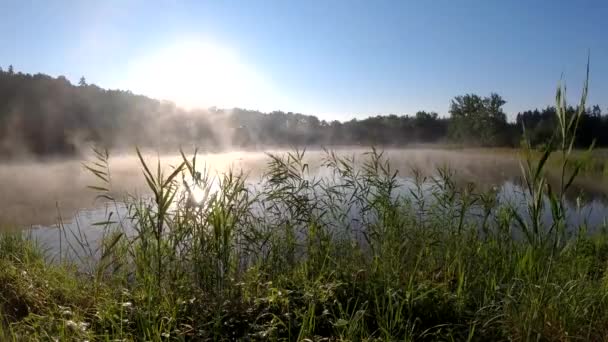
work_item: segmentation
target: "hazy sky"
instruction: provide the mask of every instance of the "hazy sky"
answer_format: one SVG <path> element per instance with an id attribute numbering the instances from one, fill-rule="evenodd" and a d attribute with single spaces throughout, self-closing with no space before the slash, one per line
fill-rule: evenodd
<path id="1" fill-rule="evenodd" d="M 3 46 L 0 50 L 0 65 L 5 69 L 10 63 L 19 71 L 64 75 L 75 83 L 83 74 L 89 82 L 107 88 L 128 88 L 135 92 L 173 100 L 185 106 L 238 106 L 267 111 L 277 109 L 315 114 L 324 119 L 341 119 L 391 113 L 402 114 L 424 109 L 446 114 L 450 99 L 456 95 L 473 92 L 483 95 L 498 91 L 508 102 L 504 109 L 511 115 L 520 110 L 552 104 L 559 75 L 564 74 L 572 101 L 580 94 L 588 48 L 591 52 L 591 79 L 590 102 L 601 104 L 604 111 L 608 106 L 608 0 L 536 1 L 436 1 L 329 0 L 265 1 L 154 1 L 106 0 L 102 1 L 2 0 L 0 4 L 0 25 Z"/>

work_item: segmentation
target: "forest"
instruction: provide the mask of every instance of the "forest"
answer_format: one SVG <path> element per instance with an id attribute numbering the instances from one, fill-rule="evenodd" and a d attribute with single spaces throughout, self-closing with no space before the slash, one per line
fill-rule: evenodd
<path id="1" fill-rule="evenodd" d="M 7 159 L 23 157 L 69 156 L 78 154 L 81 147 L 94 145 L 112 149 L 139 147 L 173 151 L 181 147 L 198 147 L 206 151 L 237 149 L 247 150 L 284 147 L 359 146 L 399 147 L 426 144 L 440 144 L 445 146 L 514 147 L 519 146 L 524 129 L 533 146 L 542 146 L 548 142 L 555 127 L 555 106 L 525 111 L 514 115 L 515 121 L 508 121 L 502 106 L 507 102 L 498 94 L 492 93 L 488 96 L 469 94 L 458 96 L 451 100 L 447 117 L 421 110 L 414 114 L 388 114 L 342 122 L 320 120 L 317 116 L 278 111 L 268 113 L 240 108 L 226 109 L 213 108 L 192 110 L 185 110 L 171 102 L 158 100 L 123 90 L 103 89 L 81 78 L 77 85 L 62 76 L 54 77 L 39 73 L 34 75 L 15 71 L 10 65 L 6 70 L 0 69 L 0 158 Z M 586 110 L 581 117 L 576 139 L 576 146 L 583 147 L 595 142 L 596 146 L 608 146 L 608 136 L 600 134 L 608 128 L 608 116 L 596 105 Z M 568 106 L 568 113 L 574 113 L 574 109 Z"/>

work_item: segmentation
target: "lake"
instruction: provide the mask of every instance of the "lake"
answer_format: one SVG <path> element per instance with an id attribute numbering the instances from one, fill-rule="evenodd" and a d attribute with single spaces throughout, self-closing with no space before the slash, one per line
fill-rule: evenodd
<path id="1" fill-rule="evenodd" d="M 95 193 L 86 186 L 97 184 L 97 180 L 81 164 L 86 160 L 56 160 L 43 163 L 35 162 L 14 162 L 0 167 L 0 179 L 3 194 L 0 200 L 0 230 L 25 229 L 50 250 L 57 250 L 61 244 L 69 243 L 79 234 L 94 246 L 102 238 L 103 229 L 94 224 L 106 219 L 110 212 L 114 213 L 113 219 L 126 219 L 126 209 L 119 204 L 107 203 L 95 199 Z M 521 197 L 520 177 L 521 173 L 517 153 L 508 149 L 478 149 L 456 150 L 428 149 L 389 149 L 385 151 L 393 169 L 397 170 L 401 183 L 407 185 L 412 175 L 412 170 L 417 169 L 427 176 L 435 175 L 437 168 L 447 166 L 454 171 L 454 178 L 457 184 L 475 183 L 480 190 L 495 188 L 501 201 L 519 201 Z M 577 182 L 574 190 L 567 195 L 570 216 L 569 222 L 576 225 L 585 222 L 591 227 L 603 226 L 608 212 L 607 200 L 608 184 L 599 177 L 582 176 Z M 223 173 L 230 169 L 243 171 L 252 185 L 260 181 L 269 159 L 264 152 L 201 153 L 198 157 L 198 165 L 204 165 L 214 174 Z M 122 154 L 110 157 L 112 193 L 118 199 L 127 194 L 149 196 L 139 162 L 135 155 Z M 325 170 L 321 167 L 324 151 L 306 151 L 305 161 L 309 163 L 311 176 L 324 177 Z M 154 164 L 159 157 L 163 166 L 177 165 L 182 159 L 179 155 L 157 155 L 152 153 L 145 155 L 146 160 Z M 367 149 L 340 149 L 339 154 L 353 155 L 360 160 Z M 286 151 L 268 151 L 280 154 Z M 582 193 L 582 200 L 577 200 Z"/>

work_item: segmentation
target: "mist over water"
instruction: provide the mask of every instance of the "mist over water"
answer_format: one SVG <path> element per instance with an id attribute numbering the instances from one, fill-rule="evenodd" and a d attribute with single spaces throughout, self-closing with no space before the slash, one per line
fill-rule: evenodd
<path id="1" fill-rule="evenodd" d="M 106 220 L 111 211 L 116 224 L 129 225 L 127 210 L 119 201 L 128 194 L 138 196 L 149 196 L 139 160 L 135 154 L 121 154 L 110 157 L 111 194 L 118 200 L 118 204 L 105 202 L 95 198 L 95 192 L 86 186 L 99 184 L 99 180 L 83 167 L 84 160 L 56 160 L 44 162 L 23 162 L 7 164 L 0 167 L 0 181 L 4 195 L 0 199 L 0 229 L 30 229 L 33 236 L 50 250 L 57 250 L 62 239 L 64 244 L 75 237 L 65 232 L 72 231 L 85 236 L 88 242 L 94 245 L 102 240 L 104 229 L 94 223 Z M 520 170 L 517 155 L 511 150 L 492 150 L 391 149 L 384 151 L 393 169 L 398 171 L 399 180 L 403 186 L 399 193 L 408 196 L 407 185 L 411 183 L 412 170 L 418 169 L 427 177 L 432 177 L 440 167 L 447 167 L 454 172 L 454 181 L 459 185 L 474 183 L 478 190 L 497 189 L 499 201 L 512 201 L 523 210 L 521 203 L 523 191 L 520 186 Z M 197 157 L 198 168 L 206 168 L 212 176 L 222 174 L 230 169 L 243 172 L 252 188 L 261 181 L 269 158 L 265 152 L 230 152 L 202 154 Z M 582 178 L 574 192 L 568 197 L 571 224 L 587 222 L 591 226 L 601 226 L 604 222 L 607 208 L 605 200 L 607 192 L 600 181 Z M 310 177 L 324 177 L 329 176 L 322 165 L 326 152 L 319 150 L 306 151 L 305 160 L 309 165 Z M 155 169 L 157 160 L 167 170 L 181 161 L 181 156 L 177 154 L 146 153 L 143 158 Z M 362 149 L 340 149 L 337 154 L 353 156 L 360 161 L 368 150 Z M 283 154 L 288 151 L 275 150 L 267 153 Z M 577 201 L 577 196 L 583 192 L 582 201 Z M 60 226 L 66 229 L 61 237 Z"/>
<path id="2" fill-rule="evenodd" d="M 24 162 L 6 163 L 0 167 L 0 176 L 3 195 L 0 199 L 0 223 L 5 226 L 16 226 L 45 225 L 54 224 L 60 216 L 64 219 L 70 219 L 79 210 L 95 208 L 101 204 L 95 200 L 95 193 L 86 186 L 97 185 L 99 181 L 82 164 L 87 160 L 63 159 L 41 162 Z M 110 157 L 111 187 L 112 193 L 118 198 L 128 193 L 134 195 L 143 194 L 147 191 L 138 158 L 135 154 L 122 154 Z M 260 170 L 265 156 L 263 153 L 238 153 L 209 154 L 201 157 L 201 163 L 205 163 L 213 173 L 224 171 L 231 167 L 246 170 Z M 156 167 L 156 160 L 160 160 L 162 166 L 167 168 L 178 164 L 181 159 L 179 155 L 146 153 L 144 157 Z"/>

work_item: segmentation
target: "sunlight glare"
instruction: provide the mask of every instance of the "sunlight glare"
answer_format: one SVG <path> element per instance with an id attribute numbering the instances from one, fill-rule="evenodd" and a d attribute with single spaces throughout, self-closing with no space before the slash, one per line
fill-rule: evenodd
<path id="1" fill-rule="evenodd" d="M 205 200 L 207 196 L 207 192 L 200 186 L 196 185 L 190 189 L 190 192 L 192 200 L 197 204 L 201 204 Z"/>
<path id="2" fill-rule="evenodd" d="M 222 108 L 240 107 L 244 108 L 265 109 L 277 106 L 279 101 L 277 93 L 266 79 L 238 59 L 235 53 L 218 45 L 196 42 L 181 42 L 158 50 L 136 60 L 131 68 L 127 86 L 147 95 L 172 101 L 180 106 L 188 108 L 202 108 L 214 106 Z"/>

